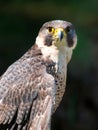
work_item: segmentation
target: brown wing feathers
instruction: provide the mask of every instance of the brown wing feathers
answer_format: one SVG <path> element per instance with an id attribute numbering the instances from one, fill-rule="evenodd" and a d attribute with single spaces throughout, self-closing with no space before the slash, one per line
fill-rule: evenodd
<path id="1" fill-rule="evenodd" d="M 1 80 L 0 81 L 0 87 L 2 94 L 1 93 L 0 112 L 0 129 L 3 127 L 1 126 L 5 127 L 6 130 L 24 130 L 28 129 L 29 130 L 30 124 L 30 122 L 34 119 L 33 125 L 37 123 L 38 119 L 40 121 L 43 115 L 42 114 L 40 115 L 39 113 L 42 113 L 44 107 L 43 106 L 45 98 L 46 96 L 47 98 L 47 94 L 51 93 L 52 90 L 50 89 L 52 85 L 53 87 L 54 82 L 54 78 L 46 73 L 45 75 L 45 71 L 46 69 L 45 64 L 41 63 L 44 61 L 42 59 L 40 50 L 37 49 L 37 46 L 34 46 L 34 48 L 30 49 L 22 58 L 17 61 L 12 65 L 8 68 L 7 72 L 3 75 Z M 2 86 L 1 86 L 4 81 L 5 81 L 4 85 Z M 45 81 L 49 81 L 49 85 L 47 82 Z M 6 88 L 4 92 L 4 87 Z M 48 89 L 45 88 L 49 88 L 49 93 L 48 90 Z M 32 53 L 32 49 L 34 49 L 33 51 Z M 29 127 L 28 125 L 29 123 Z"/>
<path id="2" fill-rule="evenodd" d="M 6 73 L 0 81 L 1 96 L 0 111 L 0 124 L 5 124 L 9 124 L 9 126 L 7 125 L 8 129 L 13 129 L 17 127 L 17 130 L 19 129 L 19 130 L 21 129 L 21 125 L 20 126 L 16 124 L 20 124 L 24 123 L 28 119 L 30 115 L 30 111 L 34 100 L 37 98 L 38 94 L 37 90 L 33 88 L 36 84 L 36 82 L 33 82 L 35 76 L 32 76 L 34 72 L 32 67 L 28 62 L 26 66 L 26 60 L 31 58 L 31 52 L 32 52 L 31 50 L 27 52 L 28 54 L 26 54 L 20 59 L 16 63 L 9 67 Z M 32 54 L 33 55 L 34 53 L 34 56 L 40 54 L 39 51 L 36 51 L 34 50 Z M 30 61 L 31 63 L 36 65 L 36 63 L 34 63 L 34 61 Z M 38 62 L 39 60 L 37 61 L 37 57 L 35 61 L 36 61 Z M 22 63 L 25 61 L 25 64 Z M 3 87 L 2 85 L 3 82 Z M 1 130 L 1 125 L 0 128 Z M 33 48 L 35 49 L 35 47 Z M 26 56 L 28 55 L 28 57 Z M 11 71 L 12 69 L 12 73 Z M 5 84 L 4 82 L 5 80 Z M 37 82 L 39 82 L 38 80 Z M 4 88 L 5 86 L 5 90 Z M 14 125 L 11 125 L 12 124 Z"/>

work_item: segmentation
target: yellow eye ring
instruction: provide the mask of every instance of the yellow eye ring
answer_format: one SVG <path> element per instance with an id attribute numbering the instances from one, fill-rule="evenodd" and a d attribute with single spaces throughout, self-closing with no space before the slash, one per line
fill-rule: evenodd
<path id="1" fill-rule="evenodd" d="M 53 27 L 49 27 L 47 28 L 49 33 L 54 33 L 54 29 L 55 30 Z"/>

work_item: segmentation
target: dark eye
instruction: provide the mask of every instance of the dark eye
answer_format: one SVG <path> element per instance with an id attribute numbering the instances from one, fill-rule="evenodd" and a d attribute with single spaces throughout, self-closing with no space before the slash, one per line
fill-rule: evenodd
<path id="1" fill-rule="evenodd" d="M 49 33 L 53 33 L 54 32 L 54 28 L 53 27 L 49 27 L 47 28 Z"/>
<path id="2" fill-rule="evenodd" d="M 68 28 L 67 26 L 65 30 L 67 34 L 68 33 L 71 31 L 71 27 L 69 25 Z"/>

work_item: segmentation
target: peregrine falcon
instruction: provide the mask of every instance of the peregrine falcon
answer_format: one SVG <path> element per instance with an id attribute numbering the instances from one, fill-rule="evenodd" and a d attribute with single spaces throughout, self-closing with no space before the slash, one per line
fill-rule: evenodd
<path id="1" fill-rule="evenodd" d="M 60 102 L 63 96 L 65 90 L 66 84 L 66 79 L 67 65 L 71 58 L 73 50 L 76 46 L 77 42 L 77 36 L 75 32 L 74 26 L 69 22 L 68 22 L 61 20 L 52 20 L 54 21 L 47 22 L 42 26 L 36 39 L 35 43 L 21 58 L 11 65 L 1 77 L 0 80 L 0 130 L 34 130 L 50 130 L 51 115 L 54 113 Z"/>

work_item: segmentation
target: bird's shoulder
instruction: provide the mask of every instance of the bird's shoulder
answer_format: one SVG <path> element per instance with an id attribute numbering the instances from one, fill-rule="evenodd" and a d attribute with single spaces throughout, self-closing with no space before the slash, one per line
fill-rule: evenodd
<path id="1" fill-rule="evenodd" d="M 48 99 L 46 102 L 47 96 L 52 98 L 53 94 L 52 94 L 54 90 L 53 91 L 54 85 L 54 77 L 47 72 L 46 67 L 47 67 L 46 62 L 43 61 L 41 52 L 40 51 L 36 46 L 33 46 L 30 50 L 25 53 L 21 58 L 11 65 L 3 75 L 0 81 L 0 120 L 0 124 L 5 123 L 6 125 L 6 123 L 10 124 L 14 116 L 16 115 L 16 122 L 17 124 L 21 124 L 23 122 L 28 119 L 29 112 L 32 106 L 32 110 L 34 108 L 38 113 L 39 108 L 36 107 L 38 101 L 39 103 L 39 101 L 44 104 L 48 104 Z M 33 118 L 33 115 L 30 117 Z M 38 107 L 40 107 L 40 103 L 39 105 Z M 15 111 L 19 110 L 18 111 L 18 112 Z M 32 105 L 33 102 L 33 107 Z M 35 102 L 35 106 L 34 104 Z"/>
<path id="2" fill-rule="evenodd" d="M 38 45 L 35 45 L 30 49 L 18 60 L 10 66 L 8 68 L 4 74 L 3 74 L 1 79 L 0 80 L 0 100 L 4 94 L 14 88 L 14 91 L 20 88 L 21 90 L 24 89 L 29 86 L 33 86 L 33 90 L 34 88 L 35 85 L 37 89 L 37 84 L 43 79 L 46 77 L 47 77 L 53 81 L 54 79 L 54 77 L 48 73 L 47 74 L 47 70 L 46 67 L 47 69 L 46 61 L 43 60 L 41 51 L 40 50 L 37 46 Z M 36 82 L 36 86 L 35 84 Z"/>

